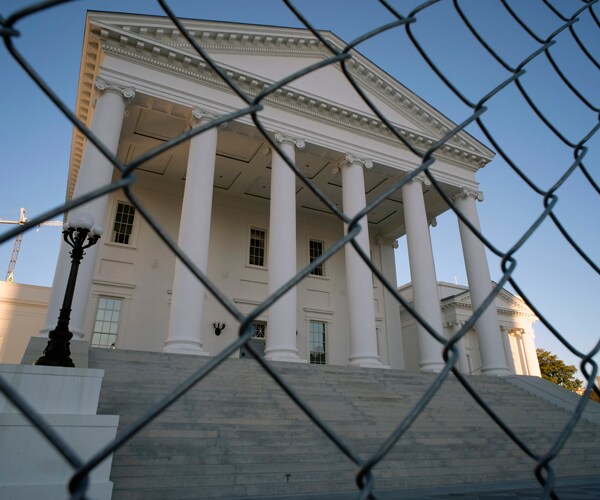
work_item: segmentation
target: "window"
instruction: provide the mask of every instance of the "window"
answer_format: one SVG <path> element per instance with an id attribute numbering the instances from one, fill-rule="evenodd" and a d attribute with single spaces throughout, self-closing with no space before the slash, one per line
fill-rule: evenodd
<path id="1" fill-rule="evenodd" d="M 120 314 L 123 299 L 114 297 L 100 297 L 99 299 L 92 337 L 91 347 L 115 348 Z"/>
<path id="2" fill-rule="evenodd" d="M 323 241 L 315 240 L 310 239 L 309 244 L 309 263 L 311 263 L 316 259 L 322 255 L 324 251 L 324 245 Z M 311 271 L 310 275 L 320 276 L 324 276 L 324 264 L 322 263 Z"/>
<path id="3" fill-rule="evenodd" d="M 253 333 L 252 338 L 254 339 L 265 340 L 266 336 L 266 322 L 258 321 L 254 322 L 253 323 Z"/>
<path id="4" fill-rule="evenodd" d="M 135 214 L 135 206 L 126 203 L 118 202 L 111 238 L 111 242 L 129 245 L 132 234 Z"/>
<path id="5" fill-rule="evenodd" d="M 310 363 L 315 364 L 326 364 L 326 323 L 321 321 L 314 321 L 310 320 Z"/>
<path id="6" fill-rule="evenodd" d="M 265 253 L 266 235 L 266 231 L 262 229 L 251 228 L 250 236 L 249 255 L 249 264 L 262 267 L 265 266 Z"/>

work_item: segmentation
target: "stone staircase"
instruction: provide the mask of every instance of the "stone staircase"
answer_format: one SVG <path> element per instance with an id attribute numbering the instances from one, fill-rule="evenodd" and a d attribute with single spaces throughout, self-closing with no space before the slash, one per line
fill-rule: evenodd
<path id="1" fill-rule="evenodd" d="M 111 478 L 116 499 L 156 499 L 257 497 L 355 492 L 355 465 L 315 427 L 278 386 L 250 359 L 229 359 L 114 454 Z M 408 431 L 375 470 L 375 491 L 533 479 L 533 462 L 492 421 L 455 379 L 449 379 Z M 276 363 L 277 370 L 336 433 L 363 457 L 369 456 L 418 401 L 434 378 L 431 374 L 386 370 Z M 98 414 L 120 414 L 120 432 L 208 359 L 181 355 L 127 351 L 90 349 L 89 367 L 106 369 Z M 481 376 L 469 378 L 479 393 L 536 453 L 545 454 L 571 415 L 501 379 Z M 600 476 L 600 457 L 597 452 L 600 426 L 582 420 L 553 465 L 559 477 Z"/>

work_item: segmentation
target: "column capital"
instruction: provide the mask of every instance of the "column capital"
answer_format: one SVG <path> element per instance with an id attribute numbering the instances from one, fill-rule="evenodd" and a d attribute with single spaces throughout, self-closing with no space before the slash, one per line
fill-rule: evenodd
<path id="1" fill-rule="evenodd" d="M 367 169 L 373 169 L 373 162 L 371 159 L 361 158 L 347 152 L 342 159 L 338 162 L 334 164 L 332 171 L 333 174 L 336 174 L 345 167 L 352 165 L 359 165 Z"/>
<path id="2" fill-rule="evenodd" d="M 452 196 L 452 200 L 455 201 L 460 198 L 466 198 L 470 197 L 480 202 L 484 200 L 484 196 L 482 191 L 475 190 L 462 186 L 457 193 Z"/>
<path id="3" fill-rule="evenodd" d="M 376 238 L 376 242 L 378 246 L 388 246 L 392 248 L 397 249 L 399 246 L 398 241 L 395 239 L 384 238 L 382 235 L 377 235 Z"/>
<path id="4" fill-rule="evenodd" d="M 305 146 L 305 142 L 303 139 L 295 138 L 285 135 L 280 132 L 276 131 L 274 134 L 275 141 L 281 144 L 289 144 L 299 149 L 303 149 Z"/>
<path id="5" fill-rule="evenodd" d="M 430 186 L 431 185 L 431 181 L 430 180 L 424 173 L 421 173 L 411 179 L 410 182 L 419 183 L 426 186 Z"/>
<path id="6" fill-rule="evenodd" d="M 509 336 L 513 330 L 513 328 L 508 326 L 500 325 L 500 330 L 503 332 L 507 333 Z"/>
<path id="7" fill-rule="evenodd" d="M 205 111 L 198 107 L 192 108 L 191 117 L 188 123 L 189 129 L 199 125 L 203 121 L 209 121 L 214 119 L 218 117 L 218 115 L 211 113 Z M 222 124 L 221 127 L 225 126 L 225 124 Z"/>
<path id="8" fill-rule="evenodd" d="M 340 166 L 345 166 L 353 164 L 357 164 L 367 169 L 373 169 L 373 162 L 371 159 L 363 158 L 358 157 L 350 153 L 346 153 L 346 154 L 340 163 Z"/>
<path id="9" fill-rule="evenodd" d="M 101 78 L 96 78 L 94 85 L 97 91 L 102 92 L 112 92 L 117 94 L 121 96 L 125 100 L 127 104 L 131 103 L 135 97 L 135 89 L 132 87 L 124 87 L 113 84 Z"/>

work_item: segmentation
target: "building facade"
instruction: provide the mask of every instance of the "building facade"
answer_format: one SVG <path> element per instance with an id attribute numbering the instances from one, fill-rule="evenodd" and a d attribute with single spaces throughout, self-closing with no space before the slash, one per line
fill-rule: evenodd
<path id="1" fill-rule="evenodd" d="M 224 81 L 167 18 L 91 11 L 87 17 L 76 109 L 77 116 L 124 166 L 186 131 L 227 115 L 224 122 L 137 165 L 131 192 L 151 218 L 169 235 L 237 310 L 249 315 L 261 302 L 344 237 L 346 228 L 336 209 L 352 218 L 380 196 L 384 200 L 368 210 L 355 241 L 390 283 L 396 284 L 394 249 L 397 238 L 407 236 L 414 307 L 433 328 L 443 332 L 444 320 L 440 306 L 428 224 L 449 207 L 423 174 L 391 193 L 388 189 L 421 165 L 421 158 L 400 142 L 354 90 L 338 64 L 324 66 L 270 92 L 277 80 L 329 58 L 331 52 L 309 32 L 301 29 L 188 20 L 184 22 L 191 36 L 214 58 L 229 82 Z M 89 249 L 80 269 L 71 323 L 75 337 L 99 346 L 203 355 L 216 354 L 237 338 L 239 322 L 178 259 L 123 190 L 115 190 L 71 211 L 70 216 L 86 212 L 106 228 L 101 243 Z M 397 299 L 385 289 L 349 243 L 320 265 L 268 309 L 255 317 L 253 342 L 271 360 L 405 369 L 415 358 L 421 371 L 439 371 L 442 365 L 440 344 L 421 327 L 415 327 L 416 345 L 405 342 Z M 360 54 L 354 52 L 346 67 L 356 82 L 402 136 L 421 152 L 426 150 L 456 125 Z M 473 226 L 479 227 L 476 202 L 483 200 L 475 174 L 492 159 L 494 153 L 462 131 L 437 149 L 430 173 Z M 66 198 L 74 199 L 123 177 L 77 129 L 74 133 Z M 495 310 L 488 309 L 476 323 L 481 374 L 502 375 L 511 372 Z M 491 291 L 490 275 L 482 242 L 461 221 L 460 230 L 472 304 L 477 307 Z M 68 248 L 63 248 L 59 257 L 43 336 L 54 327 L 69 271 Z M 229 115 L 247 104 L 236 94 L 238 90 L 248 96 L 265 95 L 255 122 L 249 114 Z M 295 174 L 273 145 L 277 147 L 332 204 L 327 205 Z M 330 44 L 341 49 L 345 44 L 331 32 L 321 33 Z M 245 348 L 233 355 L 248 355 Z"/>

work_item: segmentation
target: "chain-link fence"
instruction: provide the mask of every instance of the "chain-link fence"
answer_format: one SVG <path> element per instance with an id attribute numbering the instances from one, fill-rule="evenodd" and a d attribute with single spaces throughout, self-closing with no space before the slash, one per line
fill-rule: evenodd
<path id="1" fill-rule="evenodd" d="M 416 22 L 426 21 L 428 11 L 440 3 L 434 0 L 424 2 L 409 12 L 404 12 L 401 4 L 380 0 L 379 4 L 389 12 L 389 22 L 363 34 L 340 49 L 332 45 L 302 13 L 302 2 L 283 1 L 301 23 L 331 54 L 327 59 L 289 75 L 255 95 L 249 95 L 216 63 L 164 0 L 158 3 L 182 35 L 221 79 L 246 104 L 235 111 L 194 128 L 126 164 L 119 162 L 57 95 L 16 47 L 14 41 L 20 35 L 19 21 L 64 2 L 54 1 L 36 3 L 0 17 L 0 31 L 7 49 L 36 84 L 62 112 L 107 158 L 118 172 L 118 180 L 49 210 L 0 236 L 1 244 L 43 222 L 113 191 L 122 190 L 155 232 L 227 311 L 240 322 L 239 338 L 201 367 L 185 382 L 173 388 L 171 393 L 89 460 L 85 462 L 20 395 L 0 378 L 0 389 L 45 436 L 72 466 L 75 471 L 69 486 L 73 498 L 85 498 L 88 485 L 88 473 L 204 378 L 242 345 L 324 434 L 356 465 L 360 499 L 374 497 L 373 469 L 402 437 L 439 390 L 451 372 L 512 441 L 536 463 L 535 474 L 544 489 L 544 497 L 554 496 L 555 477 L 552 465 L 581 417 L 592 391 L 600 392 L 594 382 L 598 367 L 592 358 L 600 350 L 600 341 L 588 352 L 580 351 L 565 333 L 557 329 L 514 277 L 519 251 L 536 233 L 544 222 L 551 221 L 592 273 L 599 274 L 600 270 L 592 255 L 586 252 L 557 214 L 563 187 L 575 173 L 582 174 L 596 196 L 600 191 L 593 169 L 584 161 L 600 127 L 598 95 L 585 95 L 554 56 L 554 49 L 564 43 L 570 43 L 596 72 L 600 69 L 599 61 L 578 32 L 578 22 L 584 20 L 594 26 L 596 38 L 600 27 L 596 1 L 571 2 L 561 10 L 549 0 L 536 3 L 537 12 L 553 18 L 554 30 L 538 33 L 508 0 L 499 0 L 498 6 L 538 48 L 513 65 L 496 50 L 487 33 L 477 28 L 461 1 L 442 2 L 451 5 L 480 47 L 502 67 L 506 73 L 476 99 L 471 99 L 451 79 L 425 48 L 427 44 L 415 33 Z M 249 314 L 243 314 L 231 299 L 222 293 L 166 233 L 149 210 L 132 192 L 135 170 L 147 160 L 197 135 L 243 116 L 249 116 L 270 146 L 282 156 L 296 175 L 348 229 L 346 234 Z M 251 343 L 253 321 L 313 271 L 346 245 L 352 245 L 380 282 L 443 347 L 445 365 L 418 403 L 368 459 L 363 459 L 315 412 L 256 350 Z M 420 174 L 427 176 L 433 186 L 455 214 L 501 262 L 502 274 L 497 286 L 461 329 L 449 340 L 429 325 L 398 292 L 395 282 L 389 282 L 354 238 L 362 230 L 358 222 L 390 195 Z M 280 146 L 265 129 L 259 118 L 266 98 L 304 75 L 329 65 L 339 65 L 348 81 L 373 112 L 404 147 L 421 159 L 421 166 L 397 181 L 350 220 L 283 152 Z M 564 346 L 581 360 L 580 368 L 585 378 L 586 388 L 578 406 L 550 449 L 541 455 L 531 448 L 486 403 L 457 369 L 458 343 L 493 302 L 503 286 L 510 284 L 546 327 Z M 348 67 L 355 50 L 371 39 L 394 30 L 403 30 L 424 61 L 444 84 L 471 112 L 462 122 L 424 150 L 416 146 L 395 128 L 388 118 L 369 98 Z M 540 201 L 540 209 L 536 219 L 525 231 L 515 235 L 509 250 L 501 250 L 485 234 L 481 234 L 456 207 L 431 172 L 436 152 L 467 127 L 477 125 L 497 153 Z M 512 148 L 499 138 L 499 132 L 486 122 L 486 114 L 494 107 L 494 98 L 509 90 L 518 92 L 538 119 L 556 139 L 571 151 L 573 160 L 547 188 L 548 179 L 538 183 L 508 151 Z M 543 59 L 547 61 L 565 86 L 564 92 L 579 102 L 595 119 L 594 125 L 574 140 L 564 133 L 561 124 L 546 115 L 536 101 L 536 96 L 522 82 L 530 66 Z"/>

